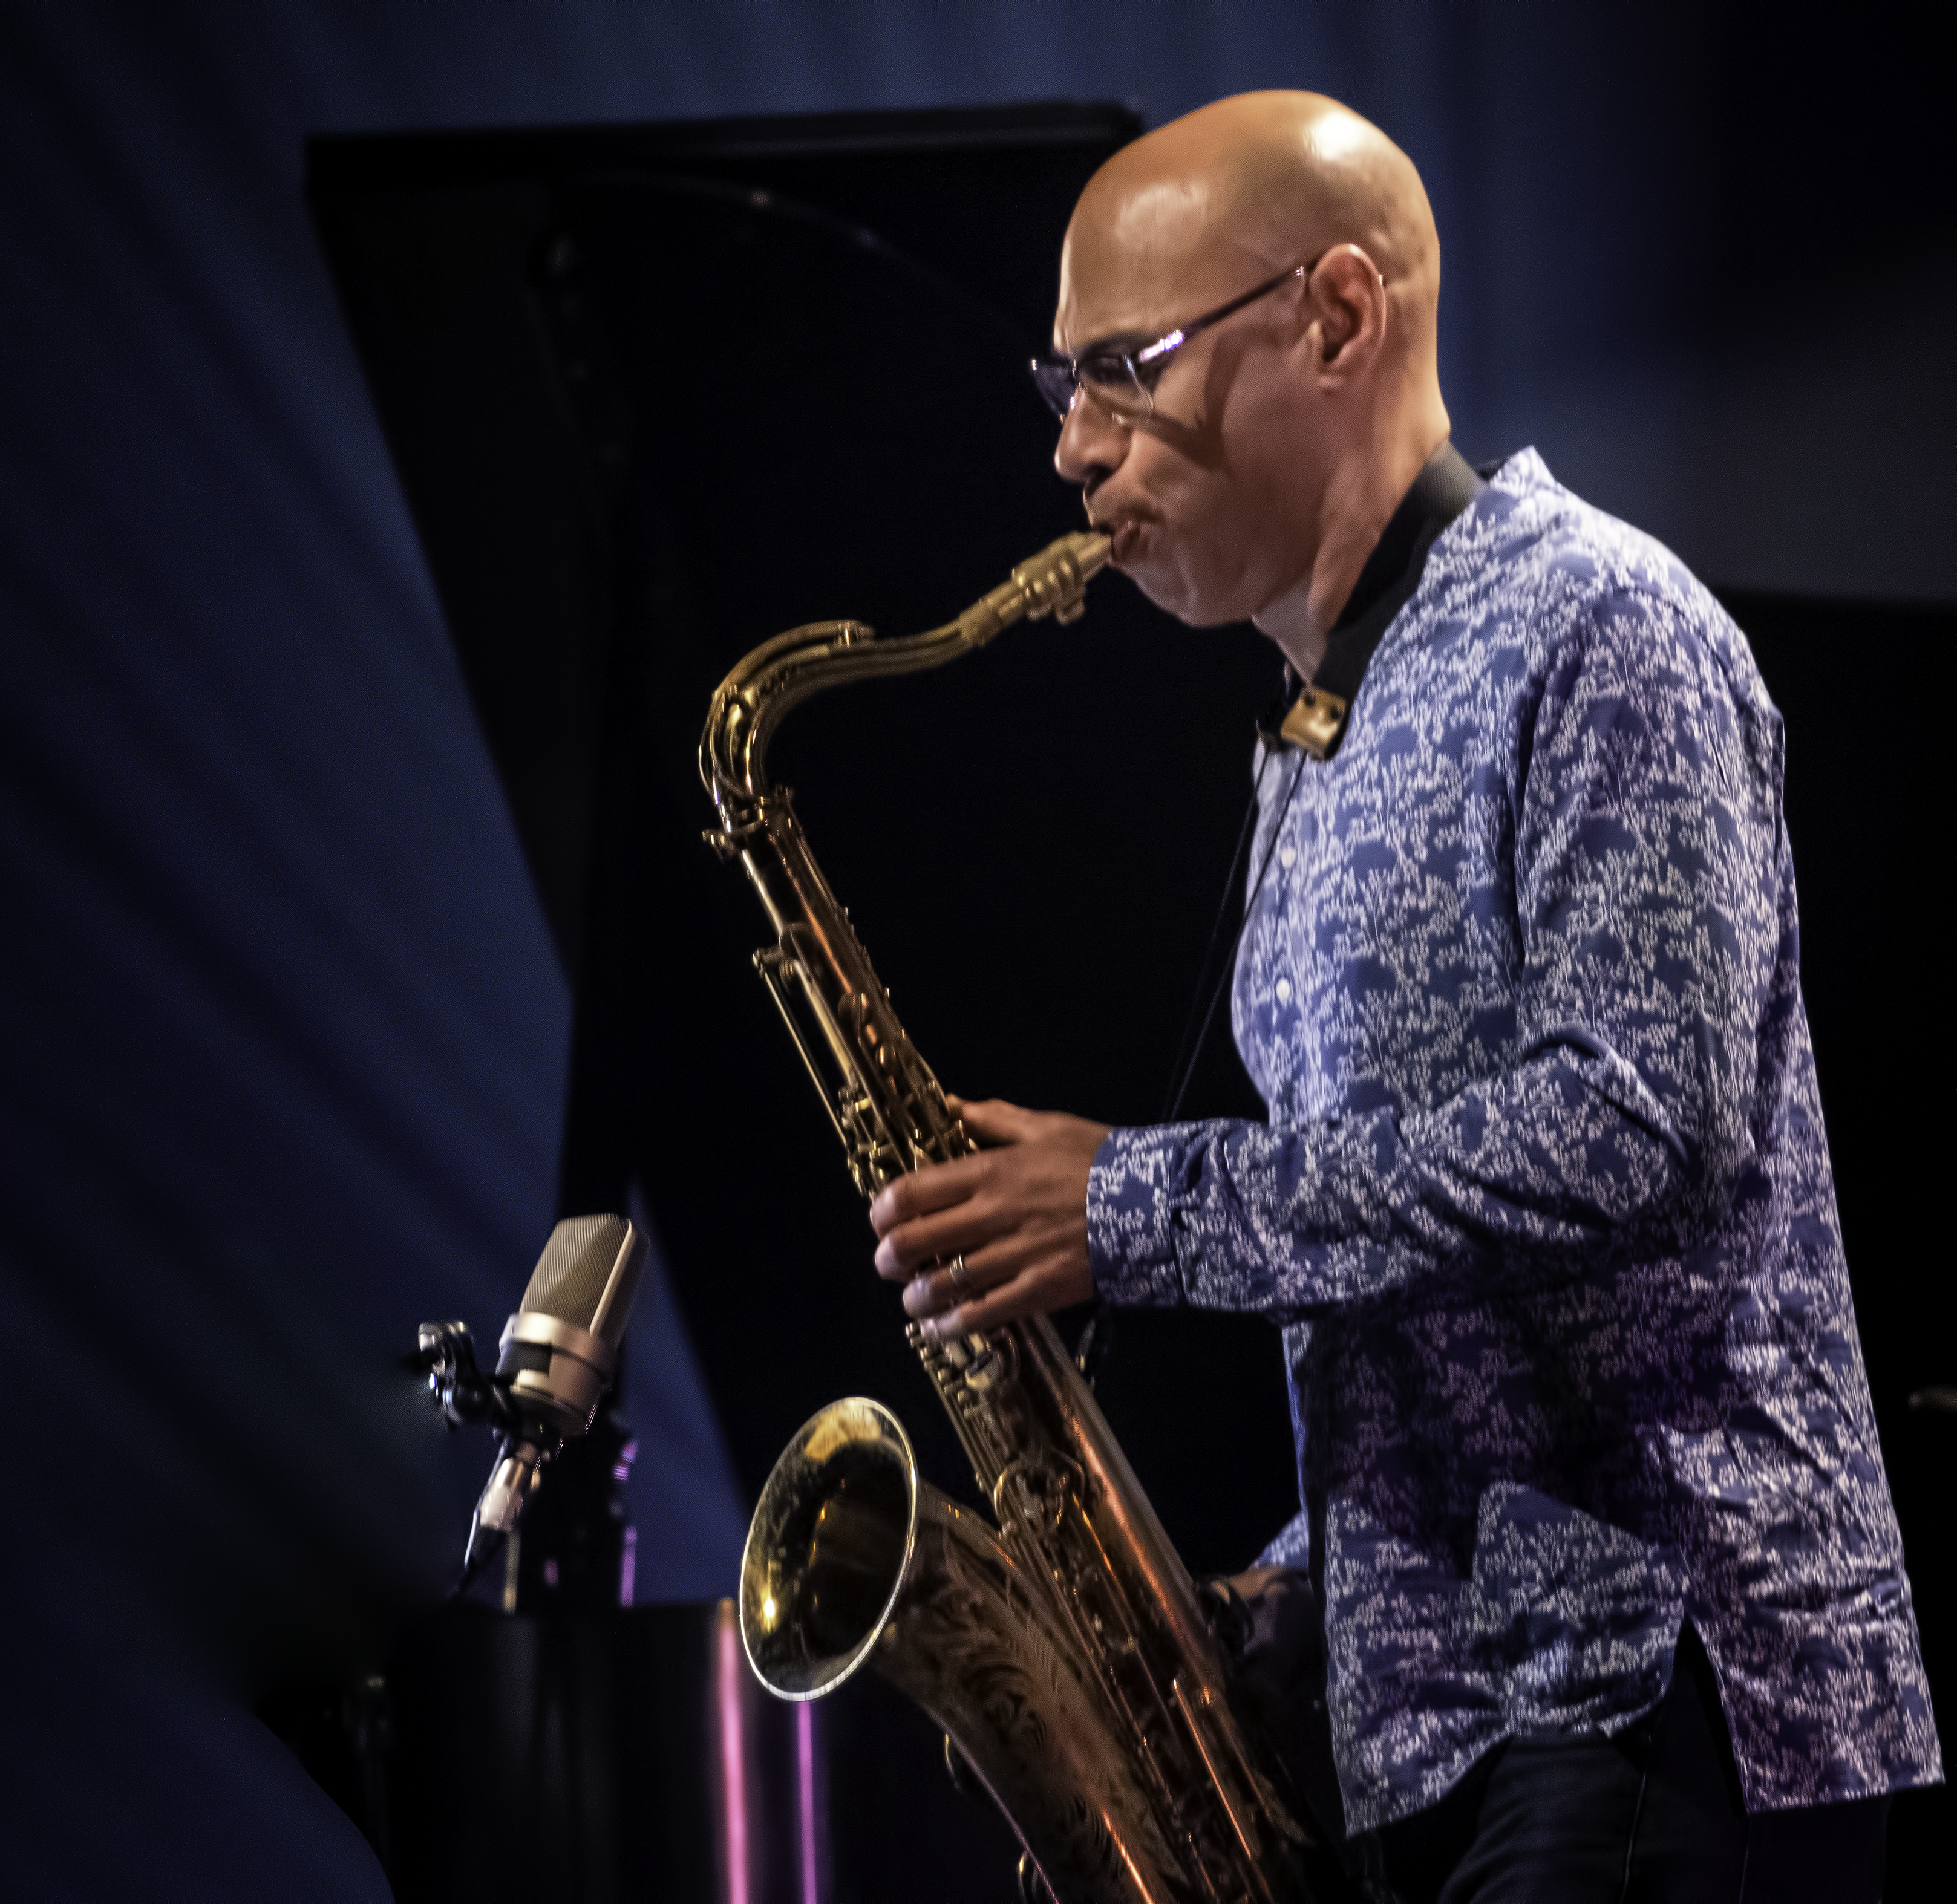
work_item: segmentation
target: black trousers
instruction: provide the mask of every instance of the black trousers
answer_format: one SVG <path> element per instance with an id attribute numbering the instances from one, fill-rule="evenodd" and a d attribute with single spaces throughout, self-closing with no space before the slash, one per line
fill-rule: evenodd
<path id="1" fill-rule="evenodd" d="M 1883 1889 L 1888 1797 L 1750 1816 L 1745 1811 L 1713 1672 L 1695 1631 L 1686 1628 L 1671 1691 L 1655 1710 L 1612 1739 L 1509 1740 L 1487 1753 L 1442 1800 L 1425 1811 L 1336 1846 L 1341 1864 L 1356 1893 L 1376 1904 L 1879 1904 Z M 1303 1802 L 1329 1839 L 1339 1838 L 1341 1814 L 1323 1703 L 1323 1656 L 1315 1602 L 1304 1575 L 1292 1575 L 1243 1608 L 1234 1637 L 1225 1619 L 1218 1630 L 1238 1657 L 1237 1687 L 1253 1717 L 1275 1743 Z"/>

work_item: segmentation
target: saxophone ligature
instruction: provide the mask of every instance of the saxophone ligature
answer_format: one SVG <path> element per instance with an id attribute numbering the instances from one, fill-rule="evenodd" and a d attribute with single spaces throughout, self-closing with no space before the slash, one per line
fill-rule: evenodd
<path id="1" fill-rule="evenodd" d="M 1022 1842 L 1027 1896 L 1036 1875 L 1060 1904 L 1287 1904 L 1307 1896 L 1298 1855 L 1308 1841 L 1228 1703 L 1223 1661 L 1189 1578 L 1052 1324 L 1043 1315 L 938 1345 L 912 1324 L 907 1333 L 952 1420 L 995 1520 L 991 1525 L 925 1482 L 898 1419 L 876 1401 L 846 1398 L 820 1411 L 796 1435 L 764 1487 L 744 1550 L 738 1612 L 748 1660 L 765 1686 L 790 1700 L 823 1697 L 867 1662 L 924 1708 L 947 1735 L 947 1756 L 991 1793 Z M 867 1197 L 899 1174 L 975 1148 L 903 1029 L 850 923 L 816 864 L 786 789 L 769 783 L 765 753 L 780 718 L 808 696 L 841 683 L 930 669 L 977 649 L 1020 618 L 1077 619 L 1087 583 L 1110 556 L 1105 536 L 1080 532 L 1054 542 L 950 624 L 889 641 L 855 621 L 817 623 L 786 632 L 748 654 L 717 689 L 700 745 L 700 771 L 720 819 L 708 843 L 744 867 L 776 934 L 754 959 L 843 1144 L 855 1184 Z"/>

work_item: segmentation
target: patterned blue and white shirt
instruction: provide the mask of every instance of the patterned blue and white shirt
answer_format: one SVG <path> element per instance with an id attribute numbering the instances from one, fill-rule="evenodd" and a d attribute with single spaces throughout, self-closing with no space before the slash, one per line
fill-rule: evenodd
<path id="1" fill-rule="evenodd" d="M 1094 1274 L 1111 1300 L 1259 1312 L 1283 1325 L 1305 1508 L 1264 1556 L 1321 1574 L 1334 1748 L 1352 1832 L 1427 1806 L 1503 1737 L 1618 1730 L 1662 1697 L 1683 1620 L 1697 1628 L 1715 1668 L 1750 1809 L 1847 1799 L 1940 1778 L 1940 1754 L 1852 1310 L 1799 975 L 1795 887 L 1782 813 L 1782 730 L 1744 638 L 1711 595 L 1663 547 L 1579 500 L 1525 451 L 1441 535 L 1373 659 L 1341 749 L 1323 763 L 1286 750 L 1264 772 L 1254 867 L 1273 851 L 1238 956 L 1232 1025 L 1269 1117 L 1115 1131 L 1094 1160 L 1088 1205 Z"/>

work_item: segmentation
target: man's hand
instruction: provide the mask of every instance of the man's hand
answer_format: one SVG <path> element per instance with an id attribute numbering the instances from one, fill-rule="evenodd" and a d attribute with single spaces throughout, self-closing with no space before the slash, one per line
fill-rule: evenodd
<path id="1" fill-rule="evenodd" d="M 1093 1294 L 1086 1233 L 1086 1197 L 1090 1164 L 1109 1127 L 1066 1115 L 1031 1112 L 1001 1101 L 949 1100 L 971 1133 L 997 1148 L 906 1175 L 884 1188 L 871 1205 L 871 1222 L 880 1239 L 874 1258 L 879 1274 L 906 1284 L 903 1306 L 935 1340 L 982 1331 L 1019 1317 L 1080 1302 Z M 962 1259 L 961 1275 L 950 1267 Z"/>

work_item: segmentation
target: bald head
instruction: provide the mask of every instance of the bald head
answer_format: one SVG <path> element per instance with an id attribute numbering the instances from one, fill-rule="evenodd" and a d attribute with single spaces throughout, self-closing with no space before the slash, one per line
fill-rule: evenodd
<path id="1" fill-rule="evenodd" d="M 1120 150 L 1092 177 L 1072 216 L 1063 251 L 1054 343 L 1065 357 L 1094 356 L 1062 428 L 1056 466 L 1084 488 L 1090 518 L 1114 535 L 1115 562 L 1162 606 L 1198 625 L 1252 619 L 1308 677 L 1329 629 L 1386 521 L 1448 428 L 1436 367 L 1440 251 L 1427 196 L 1410 160 L 1376 127 L 1333 100 L 1310 93 L 1269 91 L 1224 99 L 1162 127 Z M 1266 292 L 1181 337 L 1174 335 L 1262 287 Z M 1126 364 L 1132 401 L 1108 376 L 1109 364 Z"/>
<path id="2" fill-rule="evenodd" d="M 1427 197 L 1412 161 L 1376 127 L 1339 103 L 1314 93 L 1269 90 L 1215 102 L 1144 136 L 1118 152 L 1092 178 L 1072 216 L 1062 256 L 1061 325 L 1071 331 L 1068 308 L 1086 291 L 1101 336 L 1150 327 L 1164 298 L 1223 295 L 1347 242 L 1361 248 L 1385 278 L 1402 345 L 1421 342 L 1431 355 L 1439 285 L 1439 246 Z M 1056 340 L 1075 350 L 1092 337 L 1077 334 Z"/>

